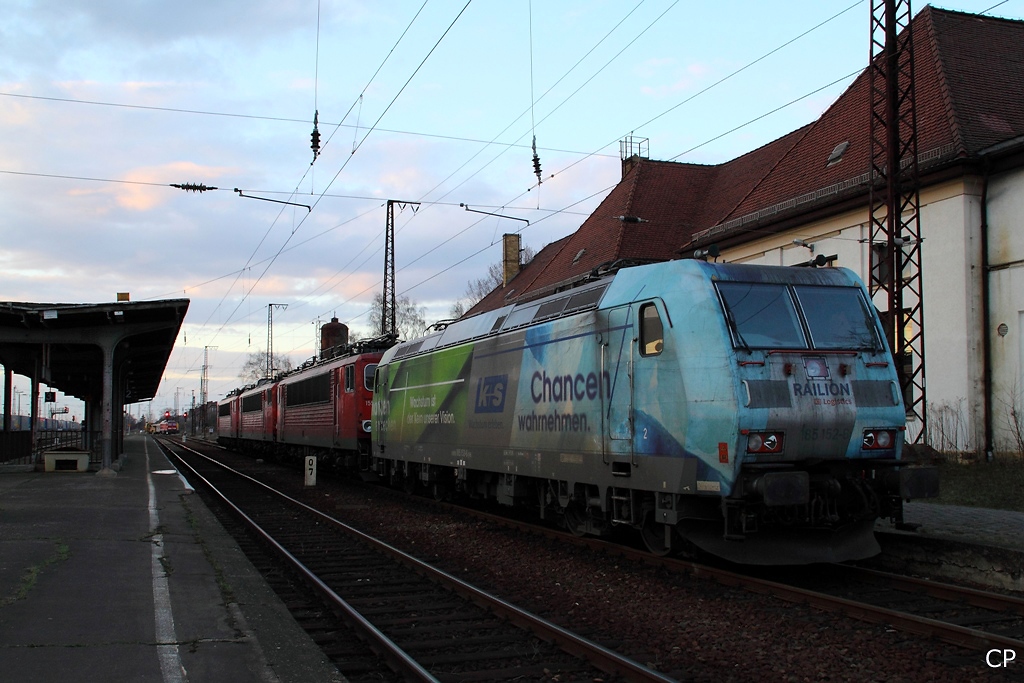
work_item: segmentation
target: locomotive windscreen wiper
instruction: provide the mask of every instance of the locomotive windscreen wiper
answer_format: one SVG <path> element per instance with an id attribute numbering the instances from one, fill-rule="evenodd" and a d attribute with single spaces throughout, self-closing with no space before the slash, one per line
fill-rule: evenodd
<path id="1" fill-rule="evenodd" d="M 726 317 L 732 331 L 737 342 L 743 349 L 749 353 L 751 349 L 749 345 L 744 338 L 736 322 L 735 317 L 727 302 L 725 304 Z"/>

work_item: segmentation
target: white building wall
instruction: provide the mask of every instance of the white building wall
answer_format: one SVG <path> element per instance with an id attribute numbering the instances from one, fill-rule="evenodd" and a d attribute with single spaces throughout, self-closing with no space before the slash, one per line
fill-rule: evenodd
<path id="1" fill-rule="evenodd" d="M 987 204 L 989 243 L 990 301 L 990 315 L 993 386 L 992 408 L 996 450 L 1024 452 L 1024 368 L 1024 169 L 992 177 L 989 182 Z"/>
<path id="2" fill-rule="evenodd" d="M 984 431 L 982 305 L 980 230 L 980 185 L 955 182 L 922 192 L 922 252 L 924 288 L 925 355 L 928 409 L 929 444 L 942 451 L 972 451 L 984 447 Z"/>

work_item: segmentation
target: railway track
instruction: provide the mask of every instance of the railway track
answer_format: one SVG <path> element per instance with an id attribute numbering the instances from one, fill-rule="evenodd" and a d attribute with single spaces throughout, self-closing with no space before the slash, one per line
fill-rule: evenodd
<path id="1" fill-rule="evenodd" d="M 849 565 L 837 565 L 739 570 L 673 558 L 653 556 L 648 552 L 593 538 L 585 538 L 479 511 L 472 511 L 478 518 L 556 539 L 561 543 L 585 546 L 633 561 L 651 564 L 679 573 L 689 574 L 796 603 L 806 604 L 825 611 L 842 613 L 859 620 L 886 625 L 907 632 L 935 638 L 954 645 L 983 652 L 995 649 L 1024 652 L 1024 598 Z"/>
<path id="2" fill-rule="evenodd" d="M 592 538 L 584 538 L 483 512 L 473 511 L 478 517 L 571 544 L 586 546 L 634 561 L 661 566 L 668 570 L 714 580 L 724 585 L 737 587 L 830 612 L 838 612 L 862 621 L 887 625 L 903 631 L 938 639 L 950 644 L 983 652 L 995 649 L 1024 652 L 1024 598 L 849 565 L 835 565 L 741 571 L 680 559 L 654 556 L 647 552 Z"/>
<path id="3" fill-rule="evenodd" d="M 595 558 L 592 565 L 621 566 L 627 578 L 614 579 L 602 590 L 617 591 L 644 564 L 653 566 L 659 575 L 678 574 L 681 578 L 670 581 L 671 585 L 692 587 L 693 600 L 734 588 L 752 594 L 768 595 L 826 613 L 839 613 L 864 622 L 883 625 L 901 643 L 918 642 L 921 650 L 932 649 L 931 659 L 945 666 L 972 669 L 992 650 L 1024 652 L 1020 631 L 1022 610 L 1020 599 L 982 591 L 837 565 L 754 573 L 670 558 L 660 558 L 640 550 L 592 538 L 578 538 L 562 531 L 417 497 L 414 506 L 422 509 L 410 515 L 410 521 L 430 515 L 429 507 L 449 508 L 459 522 L 433 521 L 438 530 L 415 533 L 415 552 L 443 565 L 450 529 L 463 529 L 471 517 L 515 530 L 509 534 L 496 534 L 524 540 L 524 546 L 571 548 L 586 546 L 609 557 L 606 561 Z M 362 488 L 340 483 L 332 486 L 326 480 L 315 497 L 317 505 L 325 503 L 332 512 L 344 510 L 348 520 L 365 528 L 387 527 L 375 518 L 378 505 L 401 518 L 406 515 L 394 508 L 410 506 L 402 494 L 377 487 Z M 609 620 L 606 629 L 588 631 L 590 637 L 619 649 L 619 635 L 642 627 L 629 616 L 634 610 L 625 610 L 617 623 Z M 687 679 L 696 655 L 685 650 L 669 658 L 640 654 L 639 661 L 656 663 L 656 667 Z M 670 614 L 648 609 L 642 602 L 643 622 L 665 626 L 649 630 L 653 638 L 671 624 L 691 618 L 683 605 Z M 227 456 L 230 461 L 245 463 L 240 468 L 278 481 L 282 476 L 280 467 L 239 456 Z M 546 611 L 547 602 L 537 600 L 543 593 L 540 586 L 530 591 L 532 610 L 548 618 L 565 623 L 565 610 Z M 693 579 L 710 579 L 726 589 L 698 589 Z M 522 532 L 550 538 L 552 542 L 526 543 Z M 496 593 L 521 595 L 503 584 L 493 586 Z M 634 656 L 646 649 L 635 641 L 625 650 Z M 743 595 L 737 594 L 730 601 L 743 604 Z M 558 605 L 558 594 L 544 599 Z M 294 472 L 286 472 L 284 480 L 295 480 Z M 774 614 L 778 608 L 761 602 Z M 449 567 L 464 567 L 461 559 Z M 295 495 L 307 496 L 297 486 Z M 603 586 L 597 583 L 593 589 L 600 592 Z M 959 646 L 947 649 L 946 642 Z M 583 555 L 570 549 L 567 554 Z M 910 634 L 900 638 L 897 632 Z M 723 633 L 725 643 L 731 639 Z"/>
<path id="4" fill-rule="evenodd" d="M 945 642 L 981 651 L 1012 649 L 1016 652 L 1024 652 L 1024 602 L 1021 598 L 854 566 L 835 565 L 826 573 L 801 571 L 798 578 L 780 583 L 798 591 L 789 597 L 829 610 L 840 610 L 863 620 L 887 624 L 905 631 L 937 638 Z"/>
<path id="5" fill-rule="evenodd" d="M 377 653 L 402 680 L 427 681 L 588 680 L 672 681 L 672 679 L 503 601 L 303 504 L 174 440 L 160 441 L 193 485 L 205 489 L 233 511 L 264 544 L 272 549 L 328 607 L 328 611 L 340 615 L 373 652 Z M 320 631 L 314 636 L 349 680 L 380 679 L 380 672 L 368 672 L 365 654 L 351 652 L 352 636 L 326 637 L 332 628 L 322 623 L 328 615 L 307 600 L 285 600 L 297 604 L 300 617 Z"/>

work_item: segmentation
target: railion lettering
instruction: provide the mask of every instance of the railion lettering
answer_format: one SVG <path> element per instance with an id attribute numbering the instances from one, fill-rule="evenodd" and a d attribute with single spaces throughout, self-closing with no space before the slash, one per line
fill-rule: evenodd
<path id="1" fill-rule="evenodd" d="M 851 388 L 849 383 L 824 382 L 793 383 L 793 395 L 796 397 L 841 397 L 851 395 Z"/>

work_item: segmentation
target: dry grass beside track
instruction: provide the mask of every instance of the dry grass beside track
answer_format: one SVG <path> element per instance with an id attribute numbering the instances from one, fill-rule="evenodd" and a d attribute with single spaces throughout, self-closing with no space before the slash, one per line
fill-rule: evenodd
<path id="1" fill-rule="evenodd" d="M 940 481 L 940 496 L 930 501 L 934 503 L 988 508 L 1024 512 L 1024 457 L 1014 454 L 998 456 L 991 462 L 949 456 L 938 462 Z"/>

